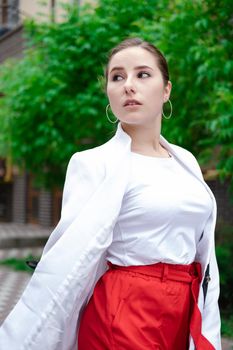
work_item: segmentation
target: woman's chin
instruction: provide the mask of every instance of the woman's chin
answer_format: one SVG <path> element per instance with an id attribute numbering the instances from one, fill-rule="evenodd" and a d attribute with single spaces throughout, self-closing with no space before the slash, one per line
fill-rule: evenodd
<path id="1" fill-rule="evenodd" d="M 134 124 L 143 124 L 145 122 L 145 118 L 144 118 L 141 116 L 134 114 L 136 115 L 130 114 L 132 115 L 128 115 L 121 118 L 119 118 L 119 120 L 121 123 Z"/>

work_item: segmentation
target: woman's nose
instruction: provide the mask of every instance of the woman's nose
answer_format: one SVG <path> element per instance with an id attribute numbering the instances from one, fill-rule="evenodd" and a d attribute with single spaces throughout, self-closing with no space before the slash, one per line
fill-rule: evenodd
<path id="1" fill-rule="evenodd" d="M 128 79 L 125 81 L 124 88 L 126 93 L 134 92 L 135 90 L 135 89 L 132 79 Z"/>

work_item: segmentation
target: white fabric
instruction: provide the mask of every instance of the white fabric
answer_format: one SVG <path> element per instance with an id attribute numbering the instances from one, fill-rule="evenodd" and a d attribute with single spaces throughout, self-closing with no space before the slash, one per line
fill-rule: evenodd
<path id="1" fill-rule="evenodd" d="M 0 328 L 0 350 L 8 349 L 13 350 L 77 350 L 77 330 L 83 308 L 91 296 L 96 282 L 107 269 L 106 258 L 106 252 L 113 239 L 113 230 L 120 212 L 122 201 L 129 181 L 131 169 L 131 138 L 122 128 L 121 124 L 118 124 L 117 132 L 110 140 L 101 146 L 74 154 L 69 163 L 67 171 L 63 198 L 61 219 L 57 226 L 52 233 L 45 247 L 40 261 L 29 283 L 20 299 Z M 219 277 L 214 248 L 214 233 L 216 221 L 216 202 L 212 192 L 203 179 L 198 163 L 191 153 L 180 147 L 170 144 L 161 134 L 160 142 L 169 152 L 181 162 L 183 166 L 205 186 L 212 199 L 213 209 L 206 223 L 201 240 L 198 242 L 196 259 L 201 262 L 203 276 L 209 263 L 211 279 L 205 303 L 201 285 L 198 301 L 198 305 L 203 317 L 203 333 L 217 350 L 221 350 L 220 333 L 220 321 L 218 304 L 219 288 Z M 195 350 L 191 338 L 189 350 Z"/>
<path id="2" fill-rule="evenodd" d="M 152 264 L 158 262 L 163 262 L 175 264 L 191 264 L 195 259 L 197 245 L 203 231 L 205 224 L 213 209 L 212 200 L 209 193 L 200 181 L 192 174 L 174 157 L 152 157 L 142 155 L 132 152 L 132 156 L 131 173 L 126 191 L 124 195 L 119 216 L 113 231 L 113 241 L 107 251 L 107 259 L 114 264 L 121 265 L 137 265 Z"/>

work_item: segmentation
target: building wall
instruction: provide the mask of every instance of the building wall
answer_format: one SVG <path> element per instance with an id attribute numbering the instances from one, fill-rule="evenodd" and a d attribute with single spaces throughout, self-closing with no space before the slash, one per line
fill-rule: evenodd
<path id="1" fill-rule="evenodd" d="M 50 21 L 52 17 L 53 8 L 52 4 L 52 0 L 48 0 L 44 1 L 44 5 L 41 4 L 41 1 L 37 0 L 21 0 L 17 2 L 19 6 L 16 12 L 18 13 L 17 21 L 16 16 L 10 15 L 5 16 L 0 16 L 0 64 L 4 62 L 7 58 L 14 57 L 19 58 L 23 56 L 23 51 L 25 47 L 25 41 L 23 35 L 23 20 L 27 18 L 32 18 L 38 21 Z M 58 0 L 54 0 L 54 21 L 60 21 L 64 20 L 64 15 L 65 13 L 61 6 L 63 4 L 77 3 L 78 6 L 88 2 L 95 4 L 95 0 Z M 12 0 L 5 0 L 9 4 L 11 4 Z M 3 0 L 0 0 L 0 10 L 2 5 Z M 10 11 L 11 5 L 6 8 Z M 15 21 L 14 21 L 10 18 L 15 18 Z M 6 28 L 8 30 L 5 32 Z"/>
<path id="2" fill-rule="evenodd" d="M 12 221 L 12 183 L 8 183 L 0 182 L 0 222 L 8 222 Z"/>
<path id="3" fill-rule="evenodd" d="M 21 0 L 20 3 L 20 10 L 22 17 L 22 19 L 27 18 L 32 18 L 36 20 L 37 21 L 50 21 L 53 10 L 54 10 L 56 14 L 57 11 L 58 3 L 58 1 L 54 0 L 47 0 L 42 2 L 37 0 L 32 1 L 30 0 Z M 62 0 L 62 2 L 69 2 L 69 0 Z"/>
<path id="4" fill-rule="evenodd" d="M 28 16 L 32 17 L 38 21 L 44 21 L 51 20 L 51 17 L 54 10 L 54 17 L 55 21 L 62 21 L 63 19 L 64 13 L 65 13 L 63 8 L 62 5 L 71 4 L 75 4 L 78 6 L 80 6 L 87 2 L 93 4 L 97 1 L 93 0 L 45 0 L 43 5 L 41 4 L 42 2 L 37 0 L 31 1 L 33 0 L 21 0 L 20 3 L 20 9 L 25 18 L 26 17 Z"/>
<path id="5" fill-rule="evenodd" d="M 27 175 L 25 174 L 21 174 L 23 175 L 18 175 L 14 177 L 13 186 L 13 190 L 12 201 L 13 199 L 12 208 L 12 221 L 16 223 L 24 223 L 26 222 L 27 214 L 27 198 L 26 200 L 27 193 Z"/>
<path id="6" fill-rule="evenodd" d="M 7 33 L 2 37 L 0 37 L 0 64 L 4 62 L 7 58 L 11 57 L 18 58 L 22 57 L 25 43 L 24 44 L 23 31 L 23 27 L 24 26 L 20 25 Z"/>
<path id="7" fill-rule="evenodd" d="M 52 200 L 52 194 L 50 191 L 42 190 L 40 191 L 39 200 L 39 224 L 41 224 L 43 226 L 51 226 L 52 224 L 52 209 L 53 205 Z"/>
<path id="8" fill-rule="evenodd" d="M 98 2 L 95 0 L 0 0 L 0 37 L 6 33 L 13 29 L 20 24 L 22 24 L 25 19 L 33 19 L 38 22 L 51 21 L 63 21 L 65 17 L 64 5 L 68 5 L 75 4 L 79 7 L 86 3 L 93 5 Z"/>
<path id="9" fill-rule="evenodd" d="M 9 28 L 7 29 L 11 29 L 13 28 L 18 24 L 20 15 L 18 10 L 19 6 L 19 1 L 21 0 L 0 0 L 0 29 L 5 28 L 3 29 Z"/>

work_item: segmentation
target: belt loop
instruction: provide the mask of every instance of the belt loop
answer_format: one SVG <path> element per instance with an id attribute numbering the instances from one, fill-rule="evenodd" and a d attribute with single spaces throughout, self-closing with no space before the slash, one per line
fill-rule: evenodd
<path id="1" fill-rule="evenodd" d="M 163 264 L 163 267 L 161 279 L 162 282 L 166 282 L 168 274 L 168 265 L 167 264 Z"/>

